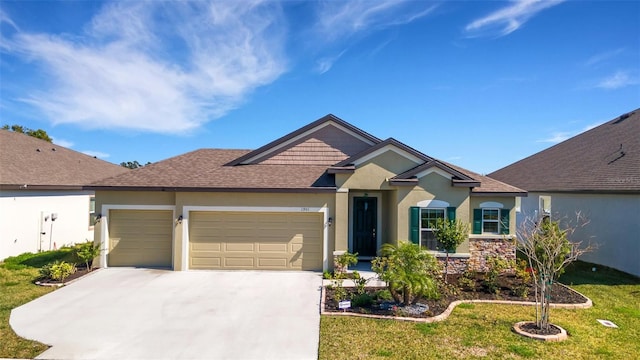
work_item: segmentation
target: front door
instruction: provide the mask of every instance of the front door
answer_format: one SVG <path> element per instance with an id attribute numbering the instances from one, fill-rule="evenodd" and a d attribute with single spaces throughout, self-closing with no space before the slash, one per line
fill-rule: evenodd
<path id="1" fill-rule="evenodd" d="M 371 257 L 376 256 L 377 238 L 377 198 L 365 197 L 354 197 L 353 220 L 353 252 L 359 254 L 359 256 Z"/>

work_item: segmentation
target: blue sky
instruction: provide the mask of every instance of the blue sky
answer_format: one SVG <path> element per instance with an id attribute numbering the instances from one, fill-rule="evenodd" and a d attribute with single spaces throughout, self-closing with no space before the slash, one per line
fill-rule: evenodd
<path id="1" fill-rule="evenodd" d="M 331 113 L 380 138 L 393 137 L 429 155 L 486 174 L 640 106 L 640 1 L 346 1 L 261 1 L 187 2 L 9 1 L 0 1 L 0 124 L 17 124 L 46 130 L 58 144 L 116 163 L 124 161 L 154 162 L 200 148 L 254 149 L 327 114 Z"/>

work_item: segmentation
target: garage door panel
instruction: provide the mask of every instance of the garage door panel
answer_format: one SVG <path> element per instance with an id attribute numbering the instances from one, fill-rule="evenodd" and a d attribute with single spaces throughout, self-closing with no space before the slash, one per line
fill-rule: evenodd
<path id="1" fill-rule="evenodd" d="M 111 210 L 109 214 L 109 243 L 108 266 L 128 266 L 171 267 L 172 257 L 173 211 Z"/>
<path id="2" fill-rule="evenodd" d="M 190 212 L 190 221 L 189 268 L 194 269 L 210 269 L 214 268 L 225 269 L 285 269 L 322 270 L 322 213 L 266 213 L 244 212 Z M 206 258 L 222 259 L 219 261 L 206 262 Z"/>

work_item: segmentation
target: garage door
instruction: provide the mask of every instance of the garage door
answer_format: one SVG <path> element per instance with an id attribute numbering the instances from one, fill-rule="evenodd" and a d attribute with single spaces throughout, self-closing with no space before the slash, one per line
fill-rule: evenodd
<path id="1" fill-rule="evenodd" d="M 189 246 L 189 269 L 256 269 L 279 270 L 322 270 L 323 215 L 319 213 L 208 212 L 190 212 Z"/>
<path id="2" fill-rule="evenodd" d="M 172 211 L 163 211 L 155 210 L 151 211 L 125 210 L 110 210 L 109 215 L 109 243 L 108 266 L 166 267 L 172 267 L 172 247 L 173 215 Z"/>

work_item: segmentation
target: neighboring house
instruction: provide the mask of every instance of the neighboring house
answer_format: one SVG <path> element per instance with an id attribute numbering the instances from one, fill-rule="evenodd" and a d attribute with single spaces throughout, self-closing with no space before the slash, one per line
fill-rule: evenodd
<path id="1" fill-rule="evenodd" d="M 395 243 L 399 240 L 409 240 L 442 255 L 430 229 L 437 218 L 459 219 L 470 224 L 473 231 L 454 256 L 459 267 L 470 261 L 476 267 L 484 266 L 485 256 L 494 254 L 514 258 L 513 235 L 516 197 L 527 195 L 523 190 L 435 159 L 393 139 L 381 140 L 332 115 L 328 115 L 256 150 L 201 149 L 172 158 L 93 184 L 100 221 L 96 226 L 96 240 L 104 243 L 101 266 L 129 266 L 170 267 L 176 270 L 203 269 L 272 269 L 331 270 L 335 256 L 345 251 L 356 252 L 364 259 L 375 257 L 383 243 Z"/>
<path id="2" fill-rule="evenodd" d="M 83 186 L 102 178 L 124 173 L 127 169 L 57 145 L 26 135 L 5 130 L 0 130 L 0 260 L 26 252 L 34 252 L 53 249 L 68 244 L 93 240 L 93 227 L 92 220 L 94 201 L 92 190 L 83 190 Z"/>
<path id="3" fill-rule="evenodd" d="M 579 211 L 590 222 L 573 233 L 573 240 L 598 244 L 598 249 L 583 256 L 584 260 L 612 267 L 635 275 L 640 276 L 640 173 L 640 109 L 637 109 L 547 149 L 490 174 L 490 176 L 525 189 L 529 192 L 528 198 L 522 199 L 521 211 L 518 215 L 518 224 L 527 216 L 536 218 L 551 215 L 551 219 L 574 218 Z"/>

